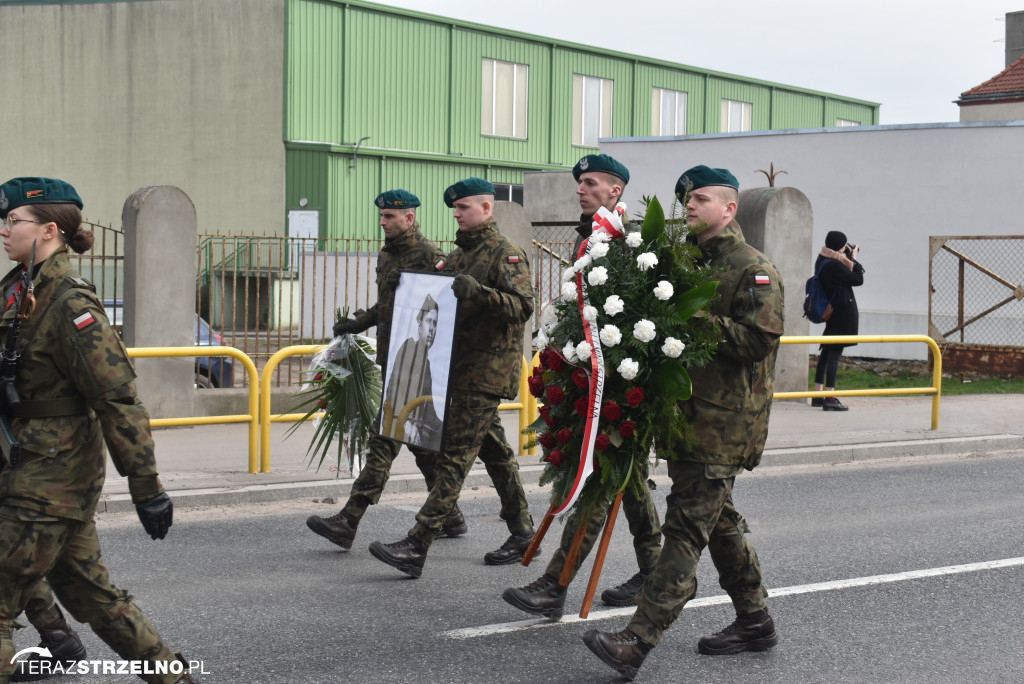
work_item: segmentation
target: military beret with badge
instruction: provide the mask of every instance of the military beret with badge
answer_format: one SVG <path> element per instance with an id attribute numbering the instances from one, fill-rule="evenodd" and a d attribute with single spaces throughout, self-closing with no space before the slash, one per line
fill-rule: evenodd
<path id="1" fill-rule="evenodd" d="M 580 178 L 583 173 L 595 172 L 601 172 L 613 175 L 621 179 L 624 183 L 628 183 L 630 177 L 629 170 L 621 163 L 609 155 L 603 154 L 591 154 L 581 158 L 574 167 L 572 172 L 575 180 L 579 182 Z"/>
<path id="2" fill-rule="evenodd" d="M 409 191 L 402 189 L 392 189 L 379 194 L 375 200 L 375 204 L 381 209 L 405 209 L 419 207 L 421 203 L 418 197 Z"/>
<path id="3" fill-rule="evenodd" d="M 476 177 L 471 177 L 459 181 L 447 188 L 444 193 L 444 199 L 445 203 L 448 207 L 453 208 L 456 201 L 465 197 L 479 195 L 495 195 L 495 189 L 493 184 L 484 179 Z"/>
<path id="4" fill-rule="evenodd" d="M 696 189 L 711 186 L 720 186 L 729 187 L 738 190 L 739 186 L 737 178 L 725 168 L 711 168 L 705 165 L 698 165 L 684 172 L 676 182 L 675 191 L 677 197 L 682 198 L 686 193 Z"/>
<path id="5" fill-rule="evenodd" d="M 66 203 L 75 204 L 79 209 L 83 209 L 83 203 L 75 188 L 68 183 L 58 179 L 38 177 L 18 177 L 10 180 L 0 186 L 0 219 L 5 219 L 10 211 L 21 206 L 32 204 L 47 204 Z"/>

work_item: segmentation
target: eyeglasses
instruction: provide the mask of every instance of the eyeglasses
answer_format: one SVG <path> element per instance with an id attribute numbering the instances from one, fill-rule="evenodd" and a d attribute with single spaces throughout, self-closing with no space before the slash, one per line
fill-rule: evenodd
<path id="1" fill-rule="evenodd" d="M 9 230 L 14 228 L 15 224 L 22 222 L 28 222 L 38 224 L 44 224 L 41 222 L 29 219 L 15 219 L 9 216 L 3 220 L 3 225 Z"/>

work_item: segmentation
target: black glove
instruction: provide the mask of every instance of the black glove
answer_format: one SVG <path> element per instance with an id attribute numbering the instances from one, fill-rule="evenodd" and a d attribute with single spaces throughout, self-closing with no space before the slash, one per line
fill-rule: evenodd
<path id="1" fill-rule="evenodd" d="M 336 322 L 333 327 L 333 334 L 335 338 L 343 334 L 350 333 L 357 333 L 362 331 L 362 327 L 355 319 L 343 319 Z"/>
<path id="2" fill-rule="evenodd" d="M 139 518 L 148 534 L 155 540 L 164 538 L 172 524 L 173 512 L 173 505 L 169 496 L 164 492 L 155 497 L 135 504 Z"/>
<path id="3" fill-rule="evenodd" d="M 400 281 L 401 275 L 400 271 L 397 269 L 393 269 L 386 275 L 384 279 L 384 283 L 393 289 L 397 288 Z"/>
<path id="4" fill-rule="evenodd" d="M 474 277 L 463 274 L 458 274 L 454 279 L 452 286 L 453 293 L 457 299 L 463 299 L 471 301 L 477 300 L 484 295 L 484 288 Z"/>

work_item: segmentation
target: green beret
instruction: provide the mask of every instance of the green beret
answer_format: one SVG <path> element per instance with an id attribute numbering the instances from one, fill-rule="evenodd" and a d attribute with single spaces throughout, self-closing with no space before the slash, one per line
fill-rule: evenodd
<path id="1" fill-rule="evenodd" d="M 34 177 L 22 177 L 9 180 L 0 187 L 0 218 L 6 218 L 10 210 L 30 204 L 72 203 L 82 210 L 83 203 L 76 190 L 70 184 L 58 179 Z"/>
<path id="2" fill-rule="evenodd" d="M 738 181 L 734 175 L 726 169 L 720 168 L 711 168 L 705 165 L 699 165 L 688 170 L 681 175 L 676 184 L 675 189 L 677 197 L 682 198 L 686 193 L 695 189 L 711 186 L 721 186 L 730 187 L 737 190 L 739 189 Z"/>
<path id="3" fill-rule="evenodd" d="M 459 199 L 470 196 L 479 195 L 495 195 L 495 190 L 493 184 L 484 179 L 476 177 L 471 177 L 460 181 L 450 186 L 445 190 L 444 197 L 445 204 L 449 207 L 454 207 L 454 202 Z"/>
<path id="4" fill-rule="evenodd" d="M 417 196 L 403 189 L 393 189 L 382 193 L 377 196 L 375 203 L 380 209 L 390 208 L 391 209 L 404 209 L 418 207 L 421 203 Z"/>
<path id="5" fill-rule="evenodd" d="M 591 154 L 580 159 L 574 167 L 572 172 L 575 180 L 579 183 L 580 177 L 583 173 L 594 172 L 604 172 L 615 176 L 621 179 L 624 183 L 628 183 L 630 177 L 629 170 L 622 164 L 611 156 L 604 154 Z"/>

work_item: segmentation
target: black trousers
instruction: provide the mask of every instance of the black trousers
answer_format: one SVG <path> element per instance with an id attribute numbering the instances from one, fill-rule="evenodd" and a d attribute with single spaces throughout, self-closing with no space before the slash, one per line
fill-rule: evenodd
<path id="1" fill-rule="evenodd" d="M 822 384 L 826 387 L 833 388 L 835 387 L 837 373 L 839 363 L 843 350 L 843 346 L 839 345 L 821 345 L 820 352 L 815 373 L 815 384 Z"/>

